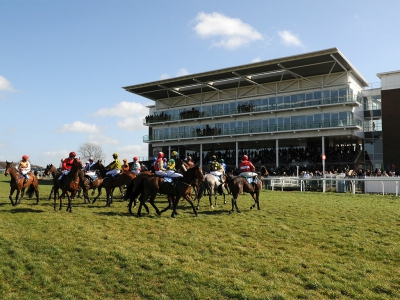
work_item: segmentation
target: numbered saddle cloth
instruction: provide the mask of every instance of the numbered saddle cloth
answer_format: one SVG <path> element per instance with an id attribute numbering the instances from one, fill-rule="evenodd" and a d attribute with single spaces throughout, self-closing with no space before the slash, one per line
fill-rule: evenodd
<path id="1" fill-rule="evenodd" d="M 169 177 L 164 177 L 164 182 L 173 183 L 173 178 Z"/>

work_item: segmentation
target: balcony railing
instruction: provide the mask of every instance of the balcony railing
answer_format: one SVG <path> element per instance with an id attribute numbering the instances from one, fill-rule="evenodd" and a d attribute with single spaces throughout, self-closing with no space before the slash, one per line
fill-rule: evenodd
<path id="1" fill-rule="evenodd" d="M 269 133 L 280 132 L 294 131 L 330 128 L 336 128 L 357 127 L 361 130 L 363 125 L 362 120 L 357 119 L 353 120 L 349 120 L 327 121 L 307 123 L 300 123 L 264 126 L 248 127 L 237 127 L 233 129 L 222 129 L 218 128 L 202 129 L 199 128 L 191 132 L 183 133 L 159 134 L 152 136 L 147 135 L 142 138 L 144 142 L 173 140 L 184 139 L 202 138 L 211 137 L 240 135 Z"/>
<path id="2" fill-rule="evenodd" d="M 352 96 L 339 97 L 333 97 L 299 101 L 290 103 L 272 103 L 265 105 L 254 106 L 252 105 L 243 105 L 233 108 L 218 110 L 201 111 L 197 110 L 189 110 L 183 111 L 178 114 L 171 114 L 163 112 L 148 116 L 143 121 L 144 124 L 162 123 L 186 120 L 191 120 L 201 118 L 208 118 L 254 113 L 256 114 L 268 111 L 274 111 L 292 109 L 299 109 L 318 106 L 326 106 L 335 105 L 339 103 L 343 104 L 348 103 L 348 104 L 361 105 L 359 100 L 356 96 Z"/>

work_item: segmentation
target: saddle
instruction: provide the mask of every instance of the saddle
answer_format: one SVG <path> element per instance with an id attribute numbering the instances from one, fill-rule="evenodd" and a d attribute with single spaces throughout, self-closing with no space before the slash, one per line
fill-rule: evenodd
<path id="1" fill-rule="evenodd" d="M 257 176 L 251 177 L 241 176 L 246 179 L 249 184 L 251 184 L 256 185 L 258 182 L 258 178 Z"/>

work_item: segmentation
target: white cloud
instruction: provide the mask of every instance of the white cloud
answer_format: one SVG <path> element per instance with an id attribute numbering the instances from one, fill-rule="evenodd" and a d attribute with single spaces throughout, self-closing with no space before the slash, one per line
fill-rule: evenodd
<path id="1" fill-rule="evenodd" d="M 0 75 L 0 91 L 7 91 L 14 92 L 16 91 L 12 86 L 10 82 L 4 77 Z"/>
<path id="2" fill-rule="evenodd" d="M 112 138 L 106 136 L 101 134 L 96 134 L 98 135 L 89 135 L 87 140 L 90 144 L 91 143 L 102 146 L 113 145 L 119 144 L 119 140 Z"/>
<path id="3" fill-rule="evenodd" d="M 165 73 L 161 75 L 160 78 L 162 80 L 171 78 L 171 76 L 169 74 Z"/>
<path id="4" fill-rule="evenodd" d="M 203 38 L 216 38 L 217 40 L 212 44 L 216 47 L 221 47 L 232 50 L 258 40 L 263 40 L 263 36 L 256 30 L 249 25 L 236 18 L 231 18 L 216 12 L 209 14 L 202 12 L 196 16 L 195 20 L 197 23 L 193 30 Z"/>
<path id="5" fill-rule="evenodd" d="M 0 75 L 0 92 L 17 92 L 17 90 L 13 88 L 11 83 L 3 76 Z M 0 93 L 0 99 L 4 99 L 7 97 L 4 94 Z"/>
<path id="6" fill-rule="evenodd" d="M 253 63 L 260 62 L 261 60 L 261 58 L 259 57 L 257 57 L 253 59 L 252 62 Z"/>
<path id="7" fill-rule="evenodd" d="M 189 75 L 190 73 L 184 68 L 180 68 L 182 69 L 179 69 L 176 75 L 177 77 L 182 76 Z"/>
<path id="8" fill-rule="evenodd" d="M 130 117 L 132 118 L 127 118 L 121 121 L 117 122 L 117 126 L 122 129 L 125 130 L 132 131 L 145 130 L 146 128 L 143 124 L 143 117 L 135 117 L 137 118 Z"/>
<path id="9" fill-rule="evenodd" d="M 57 158 L 59 159 L 64 158 L 68 156 L 70 151 L 66 150 L 60 150 L 56 151 L 51 151 L 43 152 L 43 155 L 48 157 L 51 158 Z"/>
<path id="10" fill-rule="evenodd" d="M 94 115 L 103 117 L 107 116 L 126 117 L 134 115 L 137 116 L 143 116 L 143 117 L 148 114 L 148 108 L 140 103 L 124 101 L 119 103 L 113 107 L 109 108 L 104 108 L 100 109 L 94 113 Z"/>
<path id="11" fill-rule="evenodd" d="M 283 44 L 289 46 L 295 46 L 304 47 L 303 43 L 301 41 L 297 36 L 293 34 L 289 31 L 287 30 L 283 30 L 285 31 L 278 31 L 278 33 L 280 37 Z"/>
<path id="12" fill-rule="evenodd" d="M 94 124 L 90 124 L 84 123 L 80 121 L 76 121 L 71 124 L 65 124 L 57 131 L 62 132 L 71 132 L 90 133 L 95 133 L 100 132 L 100 128 L 96 125 Z"/>

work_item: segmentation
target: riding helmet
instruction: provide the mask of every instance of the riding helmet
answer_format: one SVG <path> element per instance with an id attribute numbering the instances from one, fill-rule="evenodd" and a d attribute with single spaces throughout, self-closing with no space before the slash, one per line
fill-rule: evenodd
<path id="1" fill-rule="evenodd" d="M 212 160 L 216 160 L 216 156 L 214 154 L 212 157 Z"/>
<path id="2" fill-rule="evenodd" d="M 93 161 L 94 159 L 95 158 L 91 157 L 90 156 L 89 161 Z"/>
<path id="3" fill-rule="evenodd" d="M 176 151 L 172 151 L 171 156 L 175 157 L 179 156 L 179 153 Z"/>
<path id="4" fill-rule="evenodd" d="M 112 157 L 113 155 L 113 158 L 118 158 L 118 153 L 113 153 Z"/>
<path id="5" fill-rule="evenodd" d="M 242 159 L 243 161 L 247 161 L 248 160 L 248 156 L 247 155 L 243 155 Z"/>
<path id="6" fill-rule="evenodd" d="M 164 157 L 164 153 L 163 152 L 159 152 L 158 154 L 158 158 L 163 158 Z"/>
<path id="7" fill-rule="evenodd" d="M 22 158 L 24 160 L 28 160 L 29 156 L 27 155 L 23 155 Z"/>
<path id="8" fill-rule="evenodd" d="M 220 162 L 223 163 L 224 163 L 224 159 L 221 159 Z"/>
<path id="9" fill-rule="evenodd" d="M 137 161 L 138 159 L 137 155 L 136 157 L 135 155 L 133 158 L 134 161 Z"/>
<path id="10" fill-rule="evenodd" d="M 76 157 L 76 153 L 73 151 L 69 153 L 69 157 Z"/>

